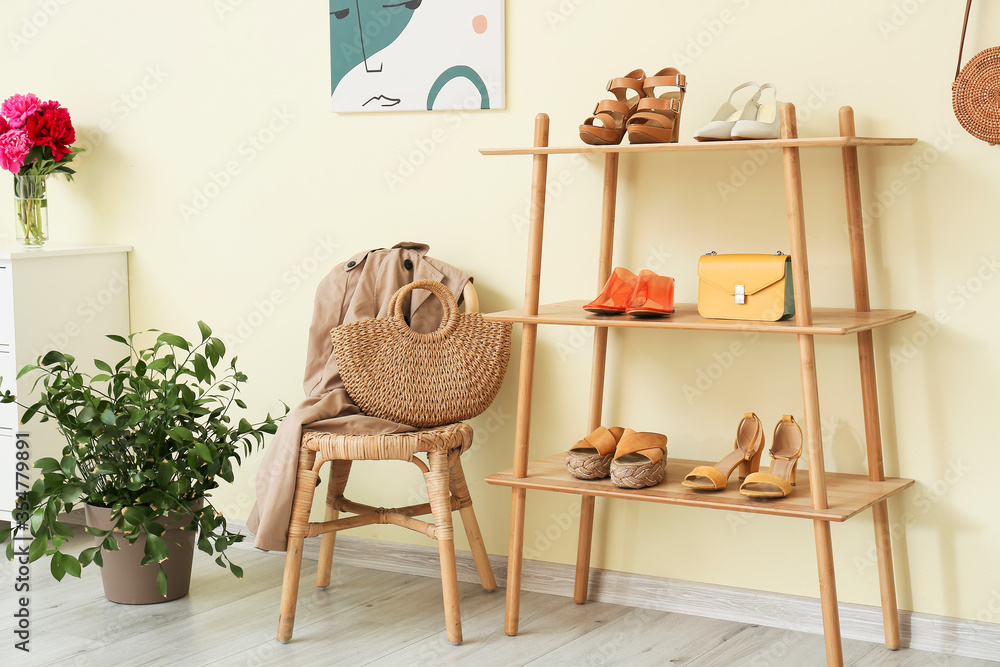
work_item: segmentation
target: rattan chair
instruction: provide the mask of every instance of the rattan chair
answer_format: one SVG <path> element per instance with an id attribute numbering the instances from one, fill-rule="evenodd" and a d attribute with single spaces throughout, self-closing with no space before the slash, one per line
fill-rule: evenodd
<path id="1" fill-rule="evenodd" d="M 317 574 L 317 587 L 326 588 L 330 582 L 336 531 L 378 523 L 389 523 L 416 531 L 438 540 L 447 638 L 454 645 L 462 642 L 452 511 L 459 510 L 482 586 L 486 591 L 495 591 L 496 583 L 473 508 L 459 456 L 473 444 L 473 429 L 464 422 L 409 433 L 374 435 L 334 434 L 303 430 L 289 532 L 277 635 L 278 642 L 288 642 L 292 636 L 300 575 L 304 538 L 322 535 Z M 429 502 L 400 508 L 380 508 L 355 502 L 343 497 L 353 460 L 401 460 L 413 462 L 422 472 L 426 483 Z M 324 522 L 309 522 L 315 489 L 321 468 L 327 462 L 332 463 Z M 467 312 L 478 312 L 478 300 L 470 282 L 464 293 Z M 413 518 L 432 513 L 433 523 Z M 416 456 L 420 453 L 426 454 L 426 463 Z M 340 511 L 352 514 L 340 519 Z"/>

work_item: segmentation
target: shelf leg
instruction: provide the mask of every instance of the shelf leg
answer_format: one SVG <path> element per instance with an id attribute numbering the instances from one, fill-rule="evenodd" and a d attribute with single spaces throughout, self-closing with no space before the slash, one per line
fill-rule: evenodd
<path id="1" fill-rule="evenodd" d="M 820 586 L 820 591 L 826 649 L 827 663 L 828 667 L 843 667 L 843 660 L 838 605 L 834 569 L 830 522 L 821 520 L 814 520 L 814 525 Z"/>
<path id="2" fill-rule="evenodd" d="M 597 290 L 601 290 L 611 275 L 619 159 L 619 153 L 608 153 L 605 158 L 600 244 L 598 257 Z M 574 601 L 578 604 L 584 604 L 588 599 L 589 576 L 596 497 L 583 495 L 581 499 L 581 507 L 576 570 L 574 589 Z M 608 327 L 595 327 L 590 404 L 587 433 L 591 432 L 602 424 L 602 419 L 608 333 Z"/>
<path id="3" fill-rule="evenodd" d="M 788 214 L 797 324 L 807 326 L 812 325 L 812 311 L 805 229 L 800 156 L 798 147 L 782 148 Z M 814 339 L 813 335 L 803 334 L 798 336 L 808 452 L 809 474 L 812 505 L 817 509 L 828 508 Z M 814 524 L 821 599 L 828 665 L 841 666 L 843 660 L 830 527 L 828 522 L 815 519 Z M 797 138 L 797 123 L 794 105 L 786 103 L 781 106 L 781 122 L 782 138 Z"/>
<path id="4" fill-rule="evenodd" d="M 856 310 L 860 312 L 868 312 L 870 307 L 857 147 L 843 147 L 842 154 L 854 293 Z M 885 480 L 878 402 L 873 337 L 871 330 L 857 334 L 868 460 L 869 478 L 873 481 Z M 874 523 L 886 647 L 896 651 L 901 645 L 887 504 L 883 501 L 873 506 Z M 845 106 L 840 109 L 839 119 L 841 136 L 850 137 L 856 136 L 854 113 L 851 107 Z"/>
<path id="5" fill-rule="evenodd" d="M 526 314 L 536 315 L 538 311 L 547 172 L 547 155 L 536 155 L 533 159 L 528 258 L 526 272 L 524 310 Z M 521 356 L 516 419 L 513 476 L 517 478 L 526 478 L 529 447 L 532 395 L 537 329 L 536 324 L 524 324 L 522 330 Z M 523 540 L 526 492 L 525 488 L 514 488 L 512 492 L 506 597 L 505 632 L 512 637 L 518 633 L 521 578 L 523 559 Z M 534 131 L 534 146 L 548 146 L 549 118 L 546 114 L 537 114 Z"/>

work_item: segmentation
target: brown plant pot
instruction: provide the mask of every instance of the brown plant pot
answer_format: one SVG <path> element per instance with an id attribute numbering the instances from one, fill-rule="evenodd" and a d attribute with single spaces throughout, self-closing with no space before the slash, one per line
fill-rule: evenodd
<path id="1" fill-rule="evenodd" d="M 160 569 L 157 564 L 141 565 L 146 542 L 145 535 L 140 536 L 133 545 L 127 542 L 120 531 L 115 531 L 116 540 L 119 546 L 119 551 L 102 551 L 103 563 L 102 578 L 106 599 L 121 604 L 150 604 L 171 601 L 187 595 L 189 591 L 196 532 L 179 529 L 189 521 L 185 515 L 169 514 L 160 522 L 166 529 L 162 537 L 168 544 L 169 557 L 162 563 L 167 579 L 167 596 L 161 595 L 155 582 Z M 104 530 L 112 530 L 111 509 L 85 504 L 85 517 L 88 526 Z M 203 500 L 198 500 L 192 507 L 197 510 L 203 506 Z M 96 545 L 100 546 L 104 538 L 95 537 Z"/>

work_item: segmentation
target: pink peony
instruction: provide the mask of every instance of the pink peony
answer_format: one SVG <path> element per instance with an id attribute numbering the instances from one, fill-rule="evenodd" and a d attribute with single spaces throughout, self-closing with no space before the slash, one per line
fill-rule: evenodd
<path id="1" fill-rule="evenodd" d="M 10 128 L 10 127 L 6 119 L 0 116 L 0 135 L 6 133 Z"/>
<path id="2" fill-rule="evenodd" d="M 0 114 L 9 120 L 10 127 L 16 129 L 24 126 L 29 116 L 36 111 L 41 103 L 41 100 L 35 95 L 30 93 L 26 95 L 16 94 L 7 99 L 0 108 Z"/>
<path id="3" fill-rule="evenodd" d="M 32 147 L 28 134 L 25 130 L 17 129 L 11 129 L 0 136 L 0 167 L 16 174 L 21 170 L 25 159 Z"/>

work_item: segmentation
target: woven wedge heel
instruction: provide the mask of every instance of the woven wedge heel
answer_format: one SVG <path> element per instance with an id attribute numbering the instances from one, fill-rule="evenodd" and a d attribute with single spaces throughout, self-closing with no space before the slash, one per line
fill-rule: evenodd
<path id="1" fill-rule="evenodd" d="M 567 470 L 573 477 L 586 480 L 603 479 L 609 476 L 612 462 L 617 446 L 626 429 L 619 427 L 606 428 L 602 426 L 596 429 L 567 452 L 566 459 Z"/>
<path id="2" fill-rule="evenodd" d="M 636 432 L 630 429 L 626 429 L 620 440 L 610 467 L 611 480 L 614 485 L 623 488 L 643 488 L 653 486 L 662 482 L 665 476 L 667 448 L 667 436 L 658 433 L 646 432 Z"/>

